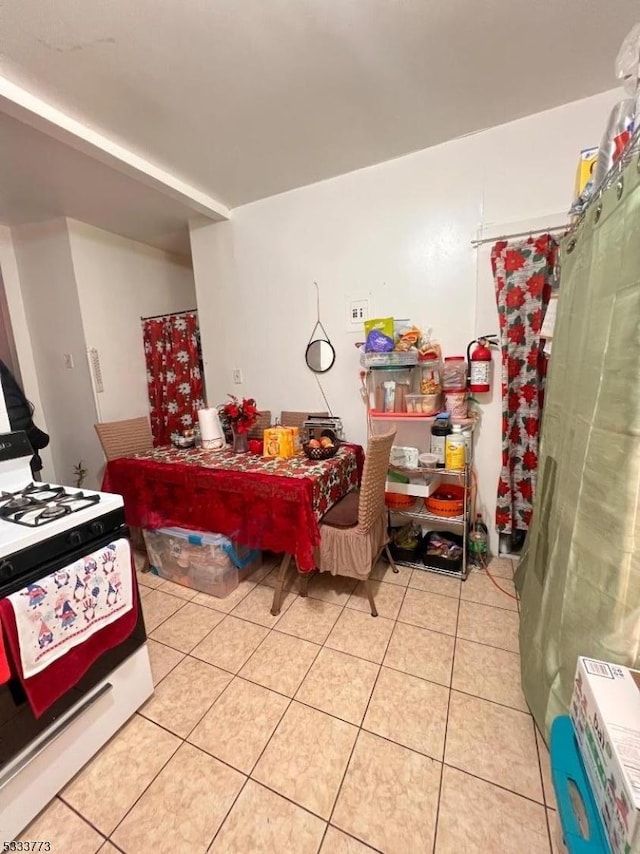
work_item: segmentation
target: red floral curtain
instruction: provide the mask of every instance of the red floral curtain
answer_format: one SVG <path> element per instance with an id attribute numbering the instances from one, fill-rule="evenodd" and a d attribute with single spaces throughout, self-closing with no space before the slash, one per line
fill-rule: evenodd
<path id="1" fill-rule="evenodd" d="M 200 354 L 200 340 L 197 315 L 194 311 L 143 320 L 143 334 L 146 363 L 151 427 L 155 446 L 168 445 L 172 434 L 193 427 L 197 422 L 197 411 L 204 406 Z"/>
<path id="2" fill-rule="evenodd" d="M 502 358 L 502 468 L 498 486 L 496 527 L 499 532 L 509 534 L 516 530 L 525 531 L 529 529 L 538 468 L 538 446 L 547 362 L 539 332 L 550 297 L 558 245 L 549 234 L 515 243 L 499 242 L 492 249 L 492 263 L 500 325 Z"/>

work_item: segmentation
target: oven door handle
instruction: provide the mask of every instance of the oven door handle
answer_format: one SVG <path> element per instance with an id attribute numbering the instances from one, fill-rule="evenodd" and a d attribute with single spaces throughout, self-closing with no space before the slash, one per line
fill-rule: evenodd
<path id="1" fill-rule="evenodd" d="M 91 707 L 103 696 L 111 690 L 113 686 L 109 681 L 102 684 L 98 690 L 73 709 L 71 713 L 61 721 L 39 742 L 27 751 L 10 769 L 0 776 L 0 789 L 6 785 L 32 762 L 74 722 Z"/>

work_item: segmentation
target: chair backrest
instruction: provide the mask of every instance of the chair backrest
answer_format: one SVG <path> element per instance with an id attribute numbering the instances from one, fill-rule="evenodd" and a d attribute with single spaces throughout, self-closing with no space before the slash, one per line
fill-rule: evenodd
<path id="1" fill-rule="evenodd" d="M 248 438 L 262 440 L 263 438 L 263 431 L 271 426 L 272 419 L 270 410 L 262 410 L 260 415 L 258 417 L 256 422 L 253 427 L 248 431 Z"/>
<path id="2" fill-rule="evenodd" d="M 361 483 L 358 513 L 358 529 L 365 534 L 379 518 L 385 506 L 385 486 L 388 470 L 390 453 L 396 434 L 395 430 L 387 433 L 369 438 Z"/>
<path id="3" fill-rule="evenodd" d="M 143 416 L 136 418 L 96 424 L 94 426 L 107 461 L 122 457 L 131 456 L 151 449 L 153 445 L 152 435 L 148 418 Z"/>
<path id="4" fill-rule="evenodd" d="M 311 416 L 315 416 L 324 417 L 328 416 L 328 412 L 288 411 L 281 411 L 280 424 L 289 427 L 298 427 L 301 433 L 305 421 Z"/>

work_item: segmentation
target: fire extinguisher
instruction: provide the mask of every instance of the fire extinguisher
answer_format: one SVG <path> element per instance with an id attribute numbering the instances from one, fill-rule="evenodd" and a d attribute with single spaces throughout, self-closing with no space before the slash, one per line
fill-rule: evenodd
<path id="1" fill-rule="evenodd" d="M 473 393 L 485 393 L 491 391 L 491 364 L 492 358 L 491 351 L 491 347 L 497 348 L 497 336 L 493 335 L 485 335 L 469 343 L 467 350 L 467 360 L 469 368 L 469 390 Z M 471 347 L 475 344 L 477 345 L 471 353 Z"/>

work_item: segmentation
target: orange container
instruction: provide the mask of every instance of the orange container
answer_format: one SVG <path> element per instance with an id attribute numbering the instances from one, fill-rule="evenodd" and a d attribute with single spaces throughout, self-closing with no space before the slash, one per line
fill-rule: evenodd
<path id="1" fill-rule="evenodd" d="M 433 494 L 425 499 L 424 503 L 427 511 L 443 518 L 458 516 L 462 515 L 464 511 L 464 505 L 465 491 L 464 487 L 454 484 L 447 484 L 438 488 Z"/>
<path id="2" fill-rule="evenodd" d="M 385 492 L 385 498 L 386 506 L 395 510 L 406 510 L 412 508 L 415 502 L 415 498 L 414 496 L 396 493 Z"/>

